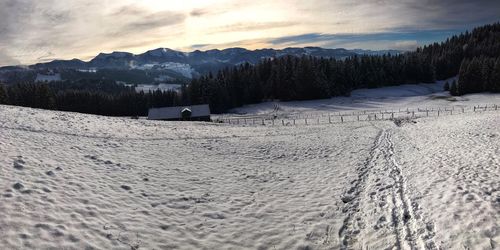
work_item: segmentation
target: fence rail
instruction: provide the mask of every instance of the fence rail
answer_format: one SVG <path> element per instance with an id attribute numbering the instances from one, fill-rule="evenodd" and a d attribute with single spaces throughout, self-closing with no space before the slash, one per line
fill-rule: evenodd
<path id="1" fill-rule="evenodd" d="M 406 118 L 436 117 L 463 114 L 464 113 L 470 113 L 494 111 L 500 111 L 500 105 L 496 104 L 489 105 L 463 106 L 420 108 L 393 109 L 389 110 L 369 110 L 342 112 L 336 112 L 305 114 L 292 114 L 284 115 L 278 114 L 247 116 L 229 116 L 227 115 L 218 117 L 213 120 L 214 122 L 238 125 L 286 126 L 301 125 L 312 125 L 341 123 L 367 121 L 388 120 L 392 120 Z"/>

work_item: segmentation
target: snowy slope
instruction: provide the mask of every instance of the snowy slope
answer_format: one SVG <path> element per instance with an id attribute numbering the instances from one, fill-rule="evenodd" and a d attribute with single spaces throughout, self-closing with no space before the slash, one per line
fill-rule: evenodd
<path id="1" fill-rule="evenodd" d="M 37 74 L 35 81 L 36 82 L 54 82 L 61 81 L 61 76 L 58 72 L 57 74 L 46 75 L 42 74 Z"/>
<path id="2" fill-rule="evenodd" d="M 140 84 L 135 87 L 135 91 L 138 92 L 142 91 L 146 93 L 151 91 L 152 92 L 157 90 L 166 91 L 180 91 L 182 85 L 178 84 L 164 84 L 163 83 L 156 85 L 144 84 Z"/>
<path id="3" fill-rule="evenodd" d="M 370 249 L 402 248 L 485 249 L 497 248 L 500 241 L 500 139 L 500 112 L 471 113 L 419 120 L 398 128 L 391 121 L 359 122 L 329 125 L 297 126 L 232 126 L 228 124 L 160 122 L 114 118 L 4 106 L 0 108 L 0 249 L 337 249 L 341 248 Z"/>
<path id="4" fill-rule="evenodd" d="M 142 70 L 153 69 L 153 68 L 158 70 L 162 69 L 166 69 L 171 70 L 180 74 L 185 77 L 190 79 L 193 77 L 193 73 L 195 73 L 195 70 L 188 64 L 172 62 L 163 62 L 165 63 L 160 63 L 152 64 L 154 63 L 148 64 L 144 64 L 139 66 L 135 66 L 134 68 Z"/>
<path id="5" fill-rule="evenodd" d="M 313 115 L 344 111 L 375 110 L 394 110 L 410 108 L 443 107 L 454 107 L 472 106 L 480 104 L 500 104 L 500 94 L 490 94 L 486 93 L 465 95 L 461 97 L 451 97 L 448 93 L 443 91 L 443 86 L 445 81 L 441 81 L 431 84 L 405 85 L 372 89 L 361 89 L 353 91 L 350 97 L 336 97 L 329 99 L 306 101 L 276 102 L 269 102 L 252 105 L 247 105 L 240 108 L 233 109 L 231 113 L 238 116 L 245 115 L 249 116 L 273 114 L 279 116 L 288 116 L 296 114 L 306 114 Z M 231 116 L 230 113 L 224 116 Z"/>

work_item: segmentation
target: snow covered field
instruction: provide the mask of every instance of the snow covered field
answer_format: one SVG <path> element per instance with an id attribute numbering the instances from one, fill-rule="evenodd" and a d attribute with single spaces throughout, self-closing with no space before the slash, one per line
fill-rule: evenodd
<path id="1" fill-rule="evenodd" d="M 301 126 L 238 126 L 230 124 L 161 122 L 115 118 L 5 106 L 0 106 L 0 249 L 359 249 L 498 249 L 500 244 L 500 111 L 469 113 L 450 116 L 421 118 L 398 127 L 392 121 L 372 121 Z M 483 95 L 482 103 L 498 103 L 495 95 Z"/>
<path id="2" fill-rule="evenodd" d="M 149 92 L 153 92 L 158 90 L 165 91 L 178 91 L 181 89 L 182 85 L 178 84 L 166 84 L 162 83 L 160 84 L 155 85 L 151 84 L 140 84 L 135 87 L 135 91 L 137 92 L 141 92 L 142 91 L 146 93 Z"/>
<path id="3" fill-rule="evenodd" d="M 252 105 L 247 105 L 243 107 L 234 109 L 230 114 L 223 115 L 223 117 L 246 117 L 267 116 L 271 115 L 279 117 L 287 117 L 301 115 L 308 115 L 313 116 L 321 114 L 352 111 L 387 110 L 426 108 L 463 107 L 471 107 L 475 105 L 496 104 L 500 104 L 500 95 L 485 93 L 468 95 L 460 97 L 454 97 L 443 91 L 443 86 L 446 81 L 441 81 L 431 84 L 405 85 L 372 89 L 361 89 L 353 91 L 350 97 L 337 97 L 329 99 L 305 101 L 279 102 L 269 102 Z M 450 83 L 453 79 L 448 80 Z"/>

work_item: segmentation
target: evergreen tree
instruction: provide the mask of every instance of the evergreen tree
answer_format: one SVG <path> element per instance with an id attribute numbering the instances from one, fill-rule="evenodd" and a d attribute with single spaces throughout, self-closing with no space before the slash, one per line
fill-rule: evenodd
<path id="1" fill-rule="evenodd" d="M 491 85 L 491 91 L 493 92 L 500 93 L 500 57 L 498 57 L 495 62 L 495 64 L 492 70 L 491 76 L 490 80 L 492 84 Z"/>
<path id="2" fill-rule="evenodd" d="M 459 95 L 457 85 L 456 79 L 455 81 L 454 79 L 450 87 L 450 94 L 454 96 L 455 96 Z"/>
<path id="3" fill-rule="evenodd" d="M 7 97 L 5 88 L 1 83 L 0 85 L 0 104 L 7 104 Z"/>
<path id="4" fill-rule="evenodd" d="M 445 81 L 444 87 L 444 91 L 450 91 L 450 85 L 448 81 L 446 83 Z"/>

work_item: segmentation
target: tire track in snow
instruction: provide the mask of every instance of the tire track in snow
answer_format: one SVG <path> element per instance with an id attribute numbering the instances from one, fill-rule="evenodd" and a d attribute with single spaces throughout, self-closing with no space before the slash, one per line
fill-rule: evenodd
<path id="1" fill-rule="evenodd" d="M 374 249 L 395 247 L 397 249 L 432 249 L 436 248 L 432 238 L 434 234 L 432 227 L 428 227 L 421 219 L 420 215 L 415 215 L 415 209 L 418 209 L 418 204 L 411 202 L 407 193 L 406 180 L 401 167 L 394 157 L 395 153 L 391 130 L 381 130 L 377 136 L 365 164 L 358 168 L 358 179 L 353 182 L 353 186 L 345 193 L 342 199 L 345 203 L 344 212 L 348 214 L 339 233 L 342 249 Z"/>

